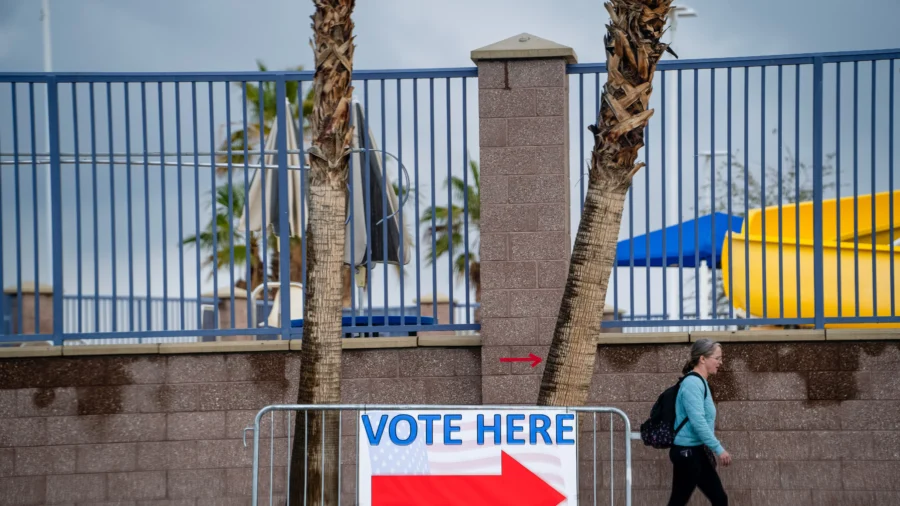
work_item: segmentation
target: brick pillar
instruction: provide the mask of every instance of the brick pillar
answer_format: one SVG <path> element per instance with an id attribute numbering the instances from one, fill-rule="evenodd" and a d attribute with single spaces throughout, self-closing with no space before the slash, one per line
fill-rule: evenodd
<path id="1" fill-rule="evenodd" d="M 549 348 L 567 275 L 571 247 L 569 219 L 570 199 L 568 113 L 569 94 L 566 64 L 576 62 L 573 49 L 527 34 L 523 34 L 472 52 L 472 58 L 478 66 L 481 187 L 481 236 L 480 251 L 482 282 L 482 396 L 484 404 L 533 404 L 536 400 L 544 363 L 533 369 L 529 363 L 500 363 L 501 356 L 527 357 L 531 352 L 545 359 Z"/>

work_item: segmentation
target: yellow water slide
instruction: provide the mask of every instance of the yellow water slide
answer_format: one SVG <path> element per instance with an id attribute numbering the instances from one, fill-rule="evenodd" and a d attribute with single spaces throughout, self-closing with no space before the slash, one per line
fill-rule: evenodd
<path id="1" fill-rule="evenodd" d="M 725 290 L 734 305 L 755 317 L 776 318 L 813 318 L 815 314 L 815 300 L 813 202 L 793 204 L 751 210 L 740 233 L 726 234 L 722 245 L 721 268 Z M 894 191 L 823 201 L 823 237 L 824 307 L 825 317 L 855 317 L 871 317 L 890 317 L 892 313 L 892 294 L 896 305 L 900 306 L 900 243 L 894 246 L 893 256 L 890 239 L 892 222 L 894 241 L 900 239 L 900 190 Z M 825 328 L 900 328 L 900 323 L 827 324 Z M 893 196 L 893 221 L 890 215 Z M 891 280 L 892 263 L 894 276 Z M 900 307 L 895 312 L 900 315 Z"/>

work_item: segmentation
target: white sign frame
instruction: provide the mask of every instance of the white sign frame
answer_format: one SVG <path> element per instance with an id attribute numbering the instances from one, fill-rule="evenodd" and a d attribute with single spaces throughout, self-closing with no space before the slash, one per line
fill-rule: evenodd
<path id="1" fill-rule="evenodd" d="M 561 408 L 524 409 L 518 406 L 506 409 L 458 410 L 437 407 L 433 409 L 404 410 L 400 409 L 359 411 L 357 419 L 357 495 L 360 506 L 373 506 L 372 476 L 422 475 L 441 476 L 484 476 L 501 474 L 502 452 L 507 454 L 565 497 L 560 506 L 578 504 L 578 417 L 576 412 Z M 409 420 L 414 420 L 417 424 L 415 438 L 411 437 Z M 431 444 L 426 443 L 431 424 Z M 499 432 L 493 427 L 498 419 L 500 423 Z M 372 437 L 377 441 L 376 445 L 369 444 Z M 479 433 L 483 439 L 479 444 Z"/>

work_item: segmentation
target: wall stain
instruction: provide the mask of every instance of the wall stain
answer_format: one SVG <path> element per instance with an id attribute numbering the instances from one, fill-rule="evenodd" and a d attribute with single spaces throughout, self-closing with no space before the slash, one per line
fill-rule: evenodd
<path id="1" fill-rule="evenodd" d="M 80 387 L 76 389 L 77 411 L 77 415 L 112 415 L 121 413 L 123 410 L 123 402 L 120 386 L 108 386 L 104 387 Z"/>
<path id="2" fill-rule="evenodd" d="M 0 384 L 9 389 L 42 388 L 70 388 L 77 387 L 123 385 L 132 383 L 131 376 L 125 373 L 125 366 L 147 358 L 121 357 L 43 357 L 41 358 L 17 358 L 0 360 Z"/>
<path id="3" fill-rule="evenodd" d="M 741 385 L 734 373 L 728 372 L 721 372 L 709 378 L 709 387 L 714 399 L 716 403 L 727 401 L 745 400 L 746 398 Z"/>
<path id="4" fill-rule="evenodd" d="M 779 373 L 790 374 L 801 380 L 806 394 L 803 404 L 807 407 L 819 407 L 839 404 L 846 400 L 859 400 L 866 396 L 865 385 L 861 385 L 859 372 L 868 369 L 863 362 L 869 358 L 879 357 L 891 350 L 896 350 L 900 356 L 900 342 L 894 341 L 887 342 L 873 341 L 869 342 L 796 342 L 774 343 L 722 343 L 725 351 L 725 362 L 720 372 L 709 380 L 711 392 L 716 402 L 763 400 L 751 399 L 755 381 L 759 381 L 761 373 Z M 659 353 L 660 357 L 671 359 L 677 354 L 671 352 L 674 346 L 619 345 L 598 347 L 597 372 L 653 372 L 638 364 L 648 353 Z M 658 372 L 664 373 L 675 365 L 668 360 Z M 766 389 L 778 389 L 779 385 L 766 385 Z M 688 359 L 688 350 L 684 347 L 684 360 Z"/>
<path id="5" fill-rule="evenodd" d="M 91 432 L 97 435 L 105 431 L 109 416 L 123 412 L 124 402 L 122 389 L 124 385 L 132 384 L 133 380 L 125 367 L 140 359 L 125 357 L 53 358 L 8 359 L 0 361 L 0 374 L 4 379 L 4 388 L 20 389 L 33 388 L 37 389 L 31 396 L 31 404 L 38 410 L 49 408 L 57 399 L 56 388 L 74 388 L 76 396 L 76 413 L 80 416 L 97 416 L 96 423 L 90 424 Z"/>
<path id="6" fill-rule="evenodd" d="M 788 343 L 754 344 L 723 343 L 725 351 L 725 363 L 720 373 L 710 378 L 710 387 L 717 402 L 751 400 L 748 383 L 754 381 L 754 373 L 770 372 L 795 373 L 803 382 L 807 394 L 804 404 L 808 406 L 839 404 L 846 400 L 859 400 L 863 394 L 858 383 L 858 371 L 865 369 L 859 364 L 868 357 L 879 357 L 892 348 L 900 351 L 900 342 L 863 342 L 859 343 L 833 342 L 829 343 Z"/>
<path id="7" fill-rule="evenodd" d="M 900 352 L 900 342 L 891 342 L 872 341 L 855 343 L 832 344 L 837 350 L 838 355 L 837 360 L 840 371 L 836 371 L 830 374 L 817 374 L 811 376 L 809 388 L 809 402 L 816 400 L 839 404 L 845 400 L 856 400 L 861 398 L 861 390 L 858 384 L 859 372 L 868 369 L 861 364 L 866 359 L 880 357 L 891 348 Z"/>
<path id="8" fill-rule="evenodd" d="M 170 385 L 161 385 L 155 392 L 155 398 L 156 402 L 160 407 L 163 412 L 168 412 L 172 411 L 172 404 L 174 392 Z"/>
<path id="9" fill-rule="evenodd" d="M 656 354 L 656 348 L 651 346 L 604 346 L 599 348 L 598 365 L 602 366 L 605 365 L 615 372 L 624 372 L 633 370 L 639 362 L 641 358 L 648 354 Z M 657 364 L 654 360 L 654 370 Z M 635 371 L 638 372 L 652 372 L 650 371 Z"/>
<path id="10" fill-rule="evenodd" d="M 722 343 L 724 355 L 724 363 L 721 371 L 710 379 L 710 387 L 716 402 L 746 400 L 751 397 L 747 387 L 741 380 L 741 375 L 745 373 L 759 373 L 776 371 L 778 367 L 778 345 L 757 343 L 741 344 Z"/>
<path id="11" fill-rule="evenodd" d="M 820 406 L 867 398 L 870 390 L 865 372 L 880 365 L 869 363 L 883 357 L 900 357 L 900 341 L 864 341 L 860 342 L 753 343 L 724 343 L 725 361 L 722 371 L 710 380 L 711 390 L 717 402 L 749 400 L 761 373 L 791 373 L 801 377 L 806 391 L 806 406 Z M 37 409 L 46 409 L 59 399 L 58 388 L 73 388 L 76 394 L 78 415 L 102 416 L 122 413 L 128 404 L 122 386 L 134 383 L 129 371 L 130 366 L 145 358 L 125 357 L 50 357 L 0 360 L 0 376 L 6 389 L 35 389 L 30 400 Z M 608 372 L 663 373 L 671 369 L 675 376 L 674 362 L 679 353 L 673 352 L 674 346 L 638 345 L 598 347 L 598 371 Z M 288 378 L 289 371 L 296 372 L 295 355 L 288 353 L 245 354 L 246 380 L 256 383 L 268 383 L 285 394 L 296 388 L 296 378 Z M 167 412 L 186 400 L 184 389 L 165 386 L 156 391 L 157 401 Z"/>
<path id="12" fill-rule="evenodd" d="M 75 389 L 75 396 L 77 403 L 78 415 L 114 415 L 122 412 L 122 386 L 132 383 L 131 376 L 125 369 L 126 360 L 99 360 L 89 365 L 98 368 L 93 372 L 96 384 L 88 386 L 82 386 Z"/>
<path id="13" fill-rule="evenodd" d="M 249 354 L 245 357 L 251 369 L 251 381 L 256 382 L 274 382 L 278 383 L 282 389 L 287 388 L 288 382 L 286 375 L 286 355 L 283 353 L 260 353 L 256 354 Z"/>
<path id="14" fill-rule="evenodd" d="M 34 407 L 41 409 L 47 408 L 55 401 L 56 397 L 55 389 L 51 388 L 40 388 L 32 395 L 32 403 Z"/>

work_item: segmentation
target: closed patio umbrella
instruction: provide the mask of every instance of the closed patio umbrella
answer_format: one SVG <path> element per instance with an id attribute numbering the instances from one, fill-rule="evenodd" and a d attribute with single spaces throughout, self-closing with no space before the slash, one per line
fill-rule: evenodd
<path id="1" fill-rule="evenodd" d="M 242 214 L 238 229 L 244 229 L 246 225 L 245 220 L 249 220 L 250 231 L 261 231 L 265 220 L 267 232 L 275 234 L 277 242 L 281 223 L 279 208 L 279 180 L 277 154 L 277 122 L 271 128 L 265 143 L 264 154 L 265 179 L 262 175 L 262 169 L 257 169 L 249 188 L 249 194 L 246 199 L 247 212 Z M 286 107 L 286 138 L 288 153 L 288 186 L 287 190 L 289 217 L 288 225 L 290 237 L 300 237 L 305 227 L 302 218 L 308 217 L 306 200 L 301 198 L 301 171 L 302 163 L 299 153 L 297 130 L 290 112 L 290 107 Z M 263 193 L 265 197 L 265 209 L 263 209 Z"/>
<path id="2" fill-rule="evenodd" d="M 266 235 L 270 234 L 274 235 L 276 250 L 281 251 L 279 232 L 282 222 L 282 217 L 279 211 L 279 176 L 277 154 L 277 121 L 271 128 L 265 141 L 262 159 L 264 169 L 257 169 L 252 180 L 245 200 L 247 209 L 242 215 L 237 229 L 242 230 L 249 224 L 250 231 L 262 231 L 264 222 Z M 305 220 L 308 213 L 306 199 L 302 198 L 301 185 L 301 169 L 303 165 L 299 152 L 297 131 L 291 113 L 290 103 L 286 109 L 286 148 L 288 152 L 287 190 L 288 228 L 290 237 L 300 237 L 305 229 Z M 289 314 L 295 317 L 302 315 L 303 309 L 302 285 L 294 280 L 281 280 L 291 286 L 291 306 Z M 281 315 L 280 298 L 276 298 L 270 312 L 269 324 L 275 327 L 279 325 Z M 256 287 L 251 287 L 252 315 L 253 326 L 257 324 L 255 297 L 266 284 Z M 267 284 L 272 288 L 281 286 L 280 282 Z"/>
<path id="3" fill-rule="evenodd" d="M 385 170 L 382 154 L 370 130 L 364 131 L 365 119 L 362 106 L 354 101 L 351 111 L 351 124 L 355 127 L 351 145 L 352 150 L 350 163 L 351 177 L 348 198 L 348 214 L 350 218 L 346 226 L 345 263 L 357 268 L 357 285 L 364 287 L 367 260 L 372 263 L 385 263 L 397 266 L 408 264 L 410 260 L 410 239 L 405 229 L 400 228 L 400 202 Z M 399 184 L 408 192 L 407 181 L 401 180 Z"/>
<path id="4" fill-rule="evenodd" d="M 367 263 L 387 263 L 399 266 L 410 262 L 409 236 L 400 226 L 399 200 L 390 181 L 386 181 L 383 159 L 371 131 L 364 132 L 360 125 L 365 125 L 362 106 L 354 101 L 351 112 L 351 122 L 356 127 L 351 141 L 350 176 L 347 204 L 349 217 L 346 227 L 344 263 L 357 268 L 357 284 L 365 287 L 365 268 Z M 243 214 L 239 226 L 240 230 L 246 226 L 244 220 L 248 218 L 251 231 L 260 231 L 265 217 L 266 230 L 277 236 L 280 224 L 278 192 L 277 127 L 272 126 L 265 143 L 265 186 L 262 180 L 262 169 L 257 169 L 250 186 L 247 201 L 248 212 Z M 306 199 L 301 197 L 301 166 L 308 167 L 300 160 L 297 131 L 289 108 L 286 109 L 288 164 L 292 168 L 288 172 L 288 188 L 289 228 L 291 237 L 302 237 L 308 218 L 308 205 Z M 265 210 L 261 203 L 265 194 Z M 385 256 L 385 242 L 387 246 L 387 256 Z M 368 133 L 368 140 L 363 136 Z"/>

